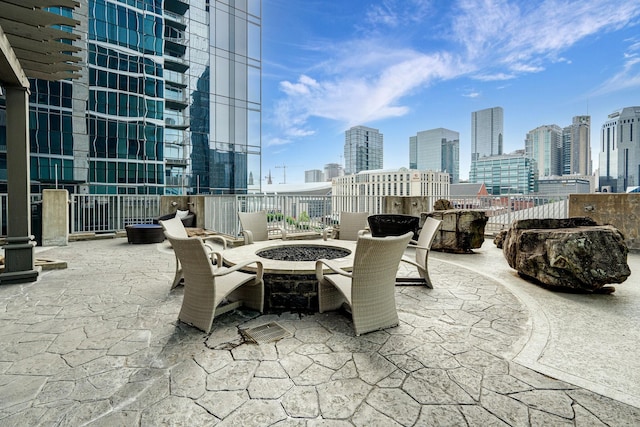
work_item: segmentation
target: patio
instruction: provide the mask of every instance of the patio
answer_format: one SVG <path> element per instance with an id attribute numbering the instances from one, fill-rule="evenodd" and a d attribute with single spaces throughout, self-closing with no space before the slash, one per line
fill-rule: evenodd
<path id="1" fill-rule="evenodd" d="M 216 318 L 210 335 L 176 321 L 183 288 L 170 291 L 175 259 L 167 244 L 129 245 L 124 238 L 73 242 L 66 247 L 37 248 L 37 256 L 67 261 L 68 269 L 43 272 L 36 283 L 0 286 L 0 422 L 4 425 L 190 425 L 294 426 L 405 425 L 636 425 L 640 423 L 640 362 L 636 351 L 640 336 L 640 289 L 636 286 L 640 263 L 640 253 L 629 254 L 632 276 L 611 295 L 554 294 L 520 279 L 489 240 L 473 255 L 458 255 L 433 252 L 428 259 L 434 289 L 417 286 L 395 288 L 401 326 L 355 338 L 350 320 L 344 313 L 261 315 L 250 311 L 235 311 Z M 246 342 L 238 330 L 263 324 L 276 321 L 293 335 L 275 342 L 258 344 Z"/>

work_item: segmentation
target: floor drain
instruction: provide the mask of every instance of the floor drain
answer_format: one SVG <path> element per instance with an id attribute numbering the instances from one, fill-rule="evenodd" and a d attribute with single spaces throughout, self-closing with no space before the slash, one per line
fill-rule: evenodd
<path id="1" fill-rule="evenodd" d="M 256 343 L 266 343 L 275 341 L 292 336 L 291 333 L 276 322 L 270 322 L 270 323 L 251 328 L 245 329 L 240 331 L 245 338 Z"/>

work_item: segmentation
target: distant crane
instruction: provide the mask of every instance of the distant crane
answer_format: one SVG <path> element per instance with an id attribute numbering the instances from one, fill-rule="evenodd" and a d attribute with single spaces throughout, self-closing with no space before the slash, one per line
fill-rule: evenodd
<path id="1" fill-rule="evenodd" d="M 286 164 L 283 163 L 281 166 L 275 166 L 276 169 L 282 168 L 283 170 L 283 182 L 280 184 L 286 184 L 286 168 L 287 168 Z"/>

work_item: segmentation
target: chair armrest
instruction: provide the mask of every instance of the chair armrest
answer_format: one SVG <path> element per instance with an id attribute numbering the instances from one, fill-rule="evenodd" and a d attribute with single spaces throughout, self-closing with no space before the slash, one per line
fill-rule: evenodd
<path id="1" fill-rule="evenodd" d="M 367 229 L 363 229 L 358 231 L 358 236 L 363 236 L 372 234 L 368 228 Z"/>
<path id="2" fill-rule="evenodd" d="M 242 230 L 241 232 L 244 237 L 244 243 L 247 244 L 252 244 L 253 242 L 253 233 L 249 230 Z"/>
<path id="3" fill-rule="evenodd" d="M 421 269 L 423 269 L 423 267 L 416 262 L 410 259 L 405 256 L 403 256 L 400 261 L 403 262 L 407 263 L 414 266 L 415 267 Z"/>
<path id="4" fill-rule="evenodd" d="M 212 240 L 210 241 L 217 241 L 222 244 L 223 248 L 223 249 L 227 249 L 227 241 L 223 236 L 213 235 L 211 236 L 202 237 L 202 240 L 205 242 Z"/>
<path id="5" fill-rule="evenodd" d="M 344 270 L 335 262 L 331 260 L 322 259 L 317 260 L 315 265 L 316 267 L 316 276 L 318 280 L 321 280 L 324 275 L 323 268 L 323 264 L 330 268 L 329 269 L 338 274 L 351 278 L 353 277 L 352 273 Z"/>
<path id="6" fill-rule="evenodd" d="M 262 280 L 263 276 L 263 263 L 257 260 L 252 260 L 237 264 L 231 267 L 226 267 L 217 269 L 214 273 L 214 276 L 221 276 L 226 275 L 239 270 L 248 266 L 252 264 L 256 264 L 256 276 L 258 280 Z M 222 256 L 220 252 L 216 252 L 220 257 L 219 259 L 221 260 Z M 218 265 L 222 265 L 221 263 Z"/>
<path id="7" fill-rule="evenodd" d="M 331 238 L 335 237 L 334 236 L 335 229 L 332 227 L 328 227 L 324 229 L 322 233 L 323 240 L 325 240 L 325 241 L 329 238 L 329 234 L 331 234 Z"/>
<path id="8" fill-rule="evenodd" d="M 423 246 L 418 245 L 416 241 L 415 240 L 411 240 L 408 245 L 407 248 L 423 249 L 429 251 L 430 249 L 430 248 Z"/>
<path id="9" fill-rule="evenodd" d="M 285 228 L 280 226 L 270 226 L 272 227 L 268 227 L 268 231 L 280 231 L 282 238 L 282 240 L 285 240 L 287 237 L 287 233 Z"/>
<path id="10" fill-rule="evenodd" d="M 212 264 L 214 264 L 220 267 L 223 265 L 222 258 L 222 254 L 219 252 L 212 251 L 209 255 L 212 261 Z"/>

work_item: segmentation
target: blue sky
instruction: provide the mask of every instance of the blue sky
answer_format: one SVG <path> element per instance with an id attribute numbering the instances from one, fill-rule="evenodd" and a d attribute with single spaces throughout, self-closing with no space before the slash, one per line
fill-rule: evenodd
<path id="1" fill-rule="evenodd" d="M 352 126 L 363 125 L 379 129 L 384 135 L 384 169 L 409 166 L 409 137 L 423 130 L 441 127 L 460 132 L 460 175 L 464 180 L 469 174 L 471 112 L 500 105 L 504 109 L 505 153 L 524 148 L 525 133 L 541 125 L 556 124 L 562 127 L 570 124 L 573 116 L 587 114 L 592 115 L 592 136 L 593 168 L 597 168 L 599 131 L 608 114 L 620 108 L 640 104 L 640 2 L 613 0 L 518 0 L 263 0 L 262 172 L 266 176 L 270 170 L 275 182 L 294 183 L 304 182 L 304 170 L 323 169 L 325 163 L 343 163 L 344 131 Z"/>

